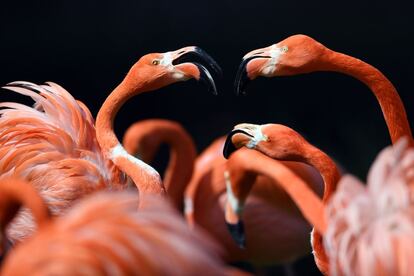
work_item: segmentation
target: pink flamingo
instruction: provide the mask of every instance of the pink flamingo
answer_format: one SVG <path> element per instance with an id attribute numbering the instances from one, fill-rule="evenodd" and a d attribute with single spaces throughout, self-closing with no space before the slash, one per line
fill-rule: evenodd
<path id="1" fill-rule="evenodd" d="M 323 204 L 326 204 L 328 200 L 336 188 L 337 183 L 340 178 L 340 174 L 334 162 L 326 154 L 310 144 L 301 135 L 286 126 L 275 124 L 257 125 L 251 124 L 238 124 L 227 138 L 224 154 L 227 158 L 237 148 L 245 147 L 255 149 L 263 154 L 279 161 L 292 161 L 305 163 L 315 168 L 321 175 L 324 183 Z M 244 201 L 249 193 L 253 181 L 256 178 L 248 174 L 244 174 L 246 179 L 241 182 L 251 183 L 248 185 L 239 184 L 239 190 L 235 190 L 230 187 L 227 188 L 226 219 L 227 223 L 230 224 L 235 231 L 232 233 L 235 239 L 243 239 L 244 233 L 240 219 L 240 213 L 244 206 Z M 312 245 L 314 252 L 316 264 L 323 273 L 327 270 L 325 264 L 327 258 L 325 252 L 322 247 L 322 236 L 318 228 L 312 232 Z M 285 179 L 282 184 L 283 177 L 281 176 L 276 179 L 273 175 L 273 179 L 280 183 L 281 186 L 290 185 L 289 177 Z M 262 216 L 261 224 L 266 224 L 268 219 L 273 216 L 270 212 Z M 231 169 L 231 163 L 226 166 Z M 308 190 L 313 190 L 309 186 Z M 243 173 L 242 169 L 239 173 Z"/>
<path id="2" fill-rule="evenodd" d="M 226 194 L 225 179 L 223 175 L 226 161 L 222 155 L 225 137 L 215 140 L 196 160 L 194 172 L 190 182 L 184 182 L 183 176 L 191 176 L 195 153 L 194 144 L 189 134 L 178 124 L 170 121 L 162 120 L 147 120 L 135 124 L 126 132 L 123 140 L 126 149 L 133 154 L 137 154 L 143 160 L 148 162 L 152 160 L 160 144 L 167 143 L 170 147 L 171 157 L 166 170 L 164 180 L 167 190 L 175 191 L 176 188 L 180 190 L 188 184 L 185 190 L 185 215 L 190 226 L 200 225 L 210 233 L 225 249 L 225 260 L 231 262 L 245 260 L 261 265 L 265 265 L 290 261 L 310 252 L 310 245 L 307 238 L 310 228 L 286 193 L 280 189 L 275 189 L 270 179 L 260 178 L 250 198 L 246 208 L 246 213 L 249 217 L 247 225 L 249 246 L 247 250 L 240 249 L 232 239 L 224 224 L 223 210 Z M 279 231 L 278 235 L 272 235 L 272 250 L 269 250 L 269 238 L 261 233 L 281 224 L 285 225 L 290 229 Z M 267 210 L 274 219 L 265 225 L 257 223 L 264 214 L 263 210 Z M 310 179 L 312 174 L 296 164 L 304 179 Z M 281 215 L 278 217 L 272 216 L 277 212 Z M 176 193 L 176 199 L 181 198 L 180 194 Z M 169 181 L 173 177 L 177 181 Z M 292 163 L 291 167 L 296 165 Z"/>
<path id="3" fill-rule="evenodd" d="M 17 103 L 1 103 L 0 107 L 5 107 L 0 112 L 0 171 L 3 176 L 13 175 L 21 177 L 31 182 L 41 195 L 54 215 L 61 214 L 76 199 L 88 193 L 101 189 L 125 189 L 127 181 L 124 173 L 131 178 L 142 194 L 162 194 L 164 189 L 157 172 L 144 162 L 128 154 L 119 142 L 113 130 L 112 124 L 117 113 L 125 101 L 137 94 L 157 89 L 175 82 L 187 80 L 193 78 L 207 82 L 215 93 L 215 85 L 208 70 L 200 64 L 187 62 L 179 63 L 188 55 L 197 54 L 214 69 L 219 69 L 214 60 L 198 47 L 186 47 L 176 51 L 163 53 L 156 53 L 145 55 L 134 64 L 124 79 L 107 98 L 98 113 L 95 128 L 93 119 L 87 107 L 76 100 L 64 89 L 53 83 L 41 86 L 25 82 L 14 82 L 5 87 L 15 92 L 31 97 L 35 102 L 33 108 Z M 9 229 L 9 236 L 12 242 L 20 240 L 32 232 L 33 224 L 30 214 L 23 210 Z"/>
<path id="4" fill-rule="evenodd" d="M 320 167 L 321 173 L 327 176 L 338 174 L 331 160 L 290 129 L 279 125 L 270 126 L 265 124 L 261 130 L 273 142 L 257 141 L 257 151 L 242 148 L 232 154 L 228 163 L 228 170 L 230 187 L 229 193 L 232 200 L 228 201 L 226 211 L 233 220 L 242 217 L 243 205 L 257 175 L 266 175 L 274 180 L 289 193 L 304 215 L 314 226 L 312 242 L 317 264 L 323 273 L 335 275 L 410 275 L 414 272 L 410 263 L 414 253 L 414 230 L 411 189 L 414 178 L 414 150 L 408 148 L 408 141 L 403 139 L 393 147 L 388 147 L 380 153 L 373 165 L 368 176 L 368 185 L 366 186 L 352 176 L 344 176 L 339 183 L 336 192 L 333 186 L 328 186 L 322 201 L 300 178 L 278 162 L 266 156 L 288 159 L 300 159 Z M 239 132 L 238 137 L 233 137 L 236 143 L 245 144 L 246 138 L 254 133 L 250 132 L 243 137 Z M 321 239 L 314 239 L 317 232 L 321 233 Z M 329 179 L 324 178 L 327 184 L 332 184 Z"/>
<path id="5" fill-rule="evenodd" d="M 375 96 L 381 107 L 389 132 L 393 144 L 402 137 L 408 137 L 410 146 L 413 145 L 412 135 L 404 106 L 393 84 L 377 69 L 359 59 L 329 49 L 320 43 L 309 37 L 304 35 L 293 35 L 280 42 L 265 48 L 254 50 L 245 55 L 241 64 L 236 78 L 235 85 L 237 93 L 245 93 L 245 87 L 248 81 L 254 79 L 259 76 L 269 77 L 294 75 L 319 71 L 333 71 L 349 75 L 361 81 L 369 87 Z"/>
<path id="6" fill-rule="evenodd" d="M 226 199 L 226 181 L 224 174 L 226 167 L 226 161 L 221 154 L 223 150 L 225 138 L 221 137 L 215 140 L 197 159 L 193 176 L 186 190 L 185 197 L 185 214 L 190 225 L 200 225 L 219 241 L 225 248 L 225 260 L 230 262 L 241 261 L 248 261 L 258 266 L 289 262 L 310 252 L 309 243 L 307 238 L 310 231 L 310 226 L 301 216 L 299 211 L 283 190 L 275 188 L 271 179 L 263 177 L 258 178 L 245 207 L 247 236 L 246 237 L 247 249 L 241 249 L 244 245 L 244 238 L 236 239 L 236 244 L 225 225 L 225 219 L 223 215 Z M 318 192 L 321 184 L 320 177 L 315 175 L 315 171 L 308 166 L 293 162 L 286 162 L 285 164 L 295 171 Z M 271 232 L 281 224 L 285 225 L 287 229 L 280 229 L 271 236 Z M 265 216 L 269 218 L 266 224 L 260 223 Z M 280 216 L 273 216 L 276 212 Z"/>
<path id="7" fill-rule="evenodd" d="M 260 76 L 270 77 L 288 75 L 293 75 L 318 71 L 334 71 L 346 74 L 354 77 L 361 81 L 369 87 L 375 96 L 380 106 L 387 125 L 392 142 L 394 143 L 403 137 L 407 137 L 409 146 L 413 146 L 413 140 L 411 131 L 404 106 L 395 88 L 389 80 L 376 68 L 360 60 L 350 56 L 330 50 L 310 37 L 303 35 L 294 35 L 280 42 L 265 48 L 255 50 L 245 55 L 239 69 L 235 84 L 237 93 L 244 93 L 245 86 L 248 81 Z"/>
<path id="8" fill-rule="evenodd" d="M 16 246 L 6 257 L 1 270 L 1 275 L 43 275 L 47 274 L 70 275 L 131 275 L 135 274 L 154 275 L 190 275 L 201 274 L 218 275 L 246 275 L 234 269 L 226 268 L 219 258 L 221 249 L 201 232 L 189 230 L 184 221 L 161 197 L 142 196 L 140 205 L 136 191 L 99 192 L 85 197 L 78 202 L 65 214 L 55 219 L 49 218 L 46 206 L 33 187 L 29 184 L 7 180 L 2 182 L 0 186 L 2 201 L 1 217 L 2 227 L 16 214 L 20 206 L 28 207 L 34 212 L 39 230 L 31 237 Z M 137 211 L 139 203 L 141 209 Z"/>

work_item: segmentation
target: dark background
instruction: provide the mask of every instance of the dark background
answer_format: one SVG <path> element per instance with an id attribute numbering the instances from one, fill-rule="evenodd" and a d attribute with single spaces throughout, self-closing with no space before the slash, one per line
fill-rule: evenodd
<path id="1" fill-rule="evenodd" d="M 224 80 L 218 81 L 219 95 L 215 97 L 194 81 L 175 84 L 167 88 L 131 99 L 122 109 L 115 122 L 116 131 L 120 137 L 128 126 L 139 119 L 159 117 L 180 121 L 194 138 L 200 151 L 214 139 L 230 131 L 235 124 L 241 122 L 264 123 L 272 122 L 285 124 L 295 129 L 336 159 L 349 171 L 365 179 L 367 171 L 378 151 L 390 143 L 389 137 L 378 104 L 369 89 L 353 78 L 332 72 L 270 79 L 261 78 L 252 83 L 248 97 L 235 97 L 233 90 L 233 80 L 242 56 L 249 51 L 275 43 L 293 34 L 301 33 L 309 35 L 332 49 L 360 58 L 381 70 L 396 86 L 405 104 L 410 120 L 414 115 L 414 95 L 412 86 L 414 58 L 413 27 L 413 10 L 409 2 L 383 1 L 264 1 L 230 0 L 188 1 L 151 0 L 147 1 L 113 1 L 109 3 L 98 1 L 26 1 L 0 2 L 0 85 L 16 80 L 24 80 L 40 83 L 47 81 L 57 82 L 86 104 L 95 116 L 107 95 L 122 79 L 133 63 L 142 55 L 151 52 L 163 52 L 189 45 L 198 45 L 211 54 L 221 65 L 224 71 Z M 1 91 L 0 100 L 18 99 L 8 92 Z"/>
<path id="2" fill-rule="evenodd" d="M 158 117 L 180 121 L 193 136 L 200 150 L 209 144 L 214 138 L 226 133 L 238 122 L 262 123 L 275 122 L 285 124 L 299 131 L 311 141 L 334 157 L 350 171 L 364 178 L 371 162 L 378 151 L 390 142 L 378 104 L 369 89 L 357 80 L 341 74 L 324 72 L 298 76 L 268 79 L 261 78 L 252 83 L 248 97 L 235 97 L 233 90 L 233 80 L 242 56 L 249 51 L 275 43 L 293 34 L 301 33 L 310 35 L 330 48 L 358 57 L 380 69 L 396 86 L 406 106 L 409 118 L 414 117 L 414 95 L 412 87 L 414 56 L 413 29 L 414 21 L 409 3 L 371 1 L 346 1 L 336 3 L 316 1 L 229 1 L 167 1 L 154 0 L 150 1 L 113 1 L 109 3 L 86 1 L 76 3 L 72 1 L 17 1 L 0 4 L 0 85 L 16 80 L 24 80 L 40 83 L 51 81 L 59 83 L 77 98 L 85 102 L 95 116 L 107 95 L 122 79 L 133 63 L 142 55 L 151 52 L 163 52 L 189 45 L 198 45 L 210 53 L 224 69 L 224 79 L 218 82 L 219 96 L 215 97 L 194 81 L 179 83 L 155 92 L 134 98 L 124 106 L 117 117 L 115 127 L 120 136 L 129 125 L 140 119 Z M 0 100 L 9 99 L 10 92 L 2 91 Z"/>

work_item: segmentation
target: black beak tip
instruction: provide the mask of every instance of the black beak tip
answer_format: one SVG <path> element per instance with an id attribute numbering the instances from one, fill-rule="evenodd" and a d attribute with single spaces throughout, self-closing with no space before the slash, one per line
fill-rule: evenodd
<path id="1" fill-rule="evenodd" d="M 249 60 L 251 59 L 246 59 L 248 60 L 243 60 L 243 62 L 241 63 L 235 79 L 234 88 L 235 88 L 235 92 L 237 96 L 242 95 L 247 95 L 246 91 L 246 87 L 249 82 L 250 82 L 250 78 L 248 77 L 247 72 L 246 66 Z"/>
<path id="2" fill-rule="evenodd" d="M 221 80 L 223 77 L 223 72 L 221 68 L 215 60 L 205 51 L 202 48 L 195 46 L 194 51 L 197 54 L 201 57 L 202 57 L 204 61 L 208 63 L 208 67 L 213 70 L 213 71 Z"/>
<path id="3" fill-rule="evenodd" d="M 210 73 L 207 69 L 207 68 L 200 64 L 201 63 L 193 62 L 193 64 L 195 64 L 199 70 L 200 74 L 199 81 L 203 83 L 207 88 L 209 92 L 210 92 L 214 95 L 218 95 L 217 89 L 213 78 L 212 77 Z"/>
<path id="4" fill-rule="evenodd" d="M 215 87 L 211 88 L 209 90 L 210 94 L 211 93 L 215 96 L 219 95 L 218 94 L 218 93 Z"/>
<path id="5" fill-rule="evenodd" d="M 233 132 L 226 137 L 226 140 L 223 149 L 223 154 L 224 158 L 228 159 L 231 154 L 235 151 L 237 150 L 237 149 L 232 142 L 232 140 Z"/>
<path id="6" fill-rule="evenodd" d="M 251 80 L 249 76 L 248 77 L 247 67 L 248 63 L 254 59 L 259 58 L 270 58 L 269 56 L 255 55 L 257 56 L 253 56 L 243 59 L 241 63 L 237 72 L 234 85 L 235 89 L 236 95 L 247 95 L 246 88 L 248 84 Z"/>
<path id="7" fill-rule="evenodd" d="M 236 95 L 239 96 L 246 96 L 248 95 L 246 87 L 243 87 L 243 89 L 236 89 Z"/>
<path id="8" fill-rule="evenodd" d="M 236 224 L 225 223 L 227 224 L 228 231 L 230 232 L 230 233 L 233 239 L 241 249 L 245 249 L 246 247 L 246 243 L 244 231 L 244 225 L 242 221 L 240 221 Z"/>
<path id="9" fill-rule="evenodd" d="M 238 133 L 241 133 L 250 137 L 254 137 L 252 135 L 245 131 L 241 129 L 234 129 L 227 135 L 226 140 L 224 144 L 223 150 L 223 154 L 224 158 L 228 159 L 232 153 L 236 151 L 237 149 L 237 147 L 233 144 L 232 139 L 233 136 Z"/>

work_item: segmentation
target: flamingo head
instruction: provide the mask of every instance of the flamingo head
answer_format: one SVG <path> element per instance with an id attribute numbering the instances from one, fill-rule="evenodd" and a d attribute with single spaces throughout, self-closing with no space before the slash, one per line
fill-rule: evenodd
<path id="1" fill-rule="evenodd" d="M 221 76 L 221 70 L 218 64 L 205 51 L 198 47 L 190 46 L 173 51 L 162 53 L 153 53 L 145 55 L 138 60 L 131 69 L 126 78 L 128 84 L 138 88 L 145 85 L 146 91 L 155 90 L 173 83 L 180 81 L 185 81 L 191 79 L 195 79 L 202 82 L 207 85 L 209 90 L 217 95 L 216 87 L 212 76 L 206 66 L 216 74 Z M 190 60 L 196 60 L 200 62 L 190 62 Z"/>
<path id="2" fill-rule="evenodd" d="M 327 48 L 313 39 L 305 35 L 293 35 L 280 42 L 267 47 L 254 50 L 246 54 L 243 58 L 236 76 L 235 85 L 236 94 L 246 94 L 245 88 L 248 82 L 260 76 L 267 77 L 283 76 L 300 74 L 315 71 L 320 61 L 319 57 L 324 54 Z"/>
<path id="3" fill-rule="evenodd" d="M 227 137 L 223 151 L 224 158 L 228 158 L 233 152 L 242 147 L 245 147 L 256 150 L 274 159 L 296 161 L 302 161 L 303 146 L 309 145 L 302 136 L 290 128 L 279 124 L 268 124 L 260 125 L 243 123 L 235 126 L 234 128 Z"/>
<path id="4" fill-rule="evenodd" d="M 256 150 L 271 158 L 280 160 L 301 161 L 307 157 L 303 157 L 303 147 L 309 145 L 302 136 L 293 130 L 285 126 L 278 124 L 270 124 L 260 125 L 243 123 L 236 125 L 227 137 L 224 147 L 223 152 L 224 157 L 228 159 L 232 153 L 238 154 L 242 154 L 242 150 L 237 150 L 243 147 Z M 249 185 L 254 182 L 249 175 L 244 172 L 242 176 L 234 174 L 235 170 L 233 166 L 233 174 L 226 172 L 225 175 L 227 195 L 227 202 L 225 210 L 225 220 L 229 231 L 233 238 L 242 249 L 245 245 L 244 227 L 242 219 L 242 214 L 244 203 L 250 189 Z M 244 182 L 238 186 L 244 188 L 233 190 L 232 179 L 237 179 L 234 183 Z M 230 164 L 232 159 L 227 162 Z M 255 160 L 250 161 L 255 163 Z"/>

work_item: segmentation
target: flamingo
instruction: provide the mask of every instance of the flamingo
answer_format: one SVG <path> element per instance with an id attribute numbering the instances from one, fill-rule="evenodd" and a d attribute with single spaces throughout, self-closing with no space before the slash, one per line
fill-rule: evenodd
<path id="1" fill-rule="evenodd" d="M 313 164 L 325 169 L 325 174 L 337 175 L 337 171 L 332 161 L 325 154 L 309 144 L 292 130 L 280 125 L 269 126 L 263 125 L 261 129 L 263 134 L 268 135 L 270 142 L 260 141 L 255 148 L 256 150 L 245 148 L 234 151 L 228 162 L 229 187 L 228 192 L 231 199 L 227 202 L 226 211 L 233 220 L 241 218 L 244 202 L 254 182 L 252 180 L 259 175 L 265 175 L 271 178 L 287 191 L 314 228 L 312 241 L 317 265 L 324 274 L 339 275 L 410 275 L 414 273 L 410 261 L 414 255 L 414 221 L 412 189 L 414 170 L 414 150 L 408 147 L 408 139 L 402 139 L 393 146 L 386 148 L 379 154 L 368 175 L 368 185 L 364 186 L 358 179 L 349 175 L 343 176 L 336 187 L 326 185 L 322 201 L 303 180 L 272 158 L 311 160 Z M 240 146 L 254 133 L 250 130 L 244 134 L 239 133 L 231 139 Z M 322 239 L 315 239 L 315 234 L 319 232 Z M 324 178 L 326 183 L 330 185 L 329 179 Z M 273 148 L 268 144 L 273 143 Z"/>
<path id="2" fill-rule="evenodd" d="M 203 187 L 213 188 L 218 185 L 218 191 L 215 191 L 211 194 L 224 193 L 224 180 L 222 176 L 223 166 L 226 161 L 222 155 L 223 147 L 225 140 L 224 136 L 217 139 L 202 153 L 197 158 L 194 142 L 190 135 L 182 126 L 175 122 L 161 119 L 150 119 L 133 124 L 125 133 L 123 140 L 123 144 L 129 153 L 138 156 L 145 162 L 150 163 L 154 158 L 154 156 L 160 145 L 166 143 L 170 149 L 170 157 L 163 181 L 167 191 L 178 210 L 182 210 L 179 205 L 184 203 L 185 208 L 184 213 L 191 229 L 194 229 L 199 224 L 211 234 L 226 248 L 226 260 L 232 261 L 246 259 L 244 250 L 240 250 L 233 242 L 225 227 L 221 227 L 217 225 L 216 221 L 206 218 L 212 217 L 212 213 L 215 213 L 221 223 L 218 225 L 224 225 L 224 220 L 221 209 L 217 208 L 212 208 L 209 203 L 216 207 L 215 196 L 212 202 L 209 201 L 208 193 L 204 191 Z M 212 172 L 218 179 L 208 177 Z M 185 190 L 185 200 L 183 200 L 184 188 Z"/>
<path id="3" fill-rule="evenodd" d="M 305 163 L 313 167 L 319 172 L 323 179 L 324 185 L 324 189 L 322 202 L 325 204 L 335 190 L 340 177 L 339 171 L 335 163 L 323 152 L 306 141 L 302 136 L 292 129 L 283 125 L 275 124 L 256 125 L 254 124 L 238 124 L 228 136 L 226 141 L 226 145 L 223 151 L 225 157 L 229 157 L 232 152 L 241 147 L 245 147 L 256 150 L 267 156 L 280 161 L 292 161 Z M 246 174 L 244 182 L 250 183 L 250 185 L 240 185 L 237 191 L 228 182 L 227 187 L 226 220 L 231 227 L 237 229 L 232 234 L 236 240 L 243 239 L 244 233 L 240 219 L 240 213 L 243 209 L 244 202 L 251 189 L 253 176 Z M 315 260 L 318 267 L 322 272 L 326 272 L 326 268 L 325 264 L 327 258 L 322 247 L 322 234 L 316 229 L 318 231 L 312 231 L 312 244 Z M 277 182 L 285 182 L 281 186 L 290 185 L 289 177 L 284 180 L 280 175 Z M 262 218 L 265 222 L 273 215 L 269 214 Z M 226 169 L 230 170 L 232 164 L 228 164 Z"/>
<path id="4" fill-rule="evenodd" d="M 280 42 L 265 48 L 257 49 L 250 52 L 245 55 L 238 71 L 235 83 L 236 93 L 246 94 L 245 88 L 248 82 L 259 76 L 269 77 L 294 75 L 319 71 L 333 71 L 349 75 L 361 81 L 370 88 L 379 103 L 388 128 L 392 143 L 394 143 L 403 137 L 408 137 L 410 146 L 414 145 L 411 131 L 404 106 L 398 93 L 393 85 L 379 70 L 359 59 L 329 49 L 320 43 L 305 35 L 293 35 Z"/>
<path id="5" fill-rule="evenodd" d="M 220 260 L 220 247 L 201 232 L 189 230 L 184 221 L 163 198 L 147 195 L 138 198 L 136 191 L 118 191 L 114 192 L 102 191 L 84 197 L 75 203 L 69 211 L 60 217 L 52 218 L 48 215 L 47 208 L 43 201 L 32 186 L 22 181 L 15 183 L 11 180 L 1 182 L 0 187 L 2 200 L 1 219 L 6 217 L 8 222 L 21 206 L 29 208 L 35 215 L 39 230 L 32 236 L 12 249 L 6 257 L 1 270 L 1 275 L 119 275 L 193 275 L 203 273 L 211 275 L 246 275 L 236 270 L 226 268 Z M 140 205 L 139 200 L 143 201 Z"/>
<path id="6" fill-rule="evenodd" d="M 246 261 L 258 266 L 288 263 L 310 252 L 310 247 L 307 237 L 311 229 L 308 223 L 301 217 L 300 213 L 282 189 L 275 189 L 271 179 L 263 177 L 258 178 L 255 186 L 245 206 L 246 221 L 247 241 L 248 247 L 244 249 L 244 239 L 233 240 L 225 224 L 225 219 L 223 215 L 226 199 L 226 179 L 224 175 L 226 167 L 226 160 L 222 155 L 225 137 L 219 137 L 197 157 L 194 174 L 185 192 L 185 215 L 190 225 L 200 225 L 210 233 L 226 250 L 225 260 L 229 262 Z M 315 171 L 306 165 L 301 165 L 295 162 L 284 163 L 299 174 L 314 189 L 319 192 L 321 183 L 319 176 L 315 176 Z M 285 225 L 287 229 L 281 229 L 272 235 L 269 234 L 281 224 Z M 270 218 L 265 224 L 261 223 L 264 217 Z M 280 216 L 271 216 L 277 212 Z"/>
<path id="7" fill-rule="evenodd" d="M 265 48 L 254 50 L 245 55 L 238 71 L 235 83 L 236 93 L 245 93 L 245 88 L 247 83 L 259 76 L 272 77 L 276 76 L 293 75 L 318 71 L 334 71 L 346 74 L 356 78 L 361 81 L 369 87 L 380 105 L 389 133 L 392 143 L 394 143 L 403 137 L 407 137 L 409 146 L 413 146 L 413 140 L 411 131 L 404 106 L 400 97 L 397 91 L 391 82 L 376 68 L 356 58 L 329 49 L 320 43 L 309 37 L 304 35 L 294 35 L 280 42 Z"/>
<path id="8" fill-rule="evenodd" d="M 197 153 L 195 144 L 189 133 L 178 123 L 170 120 L 160 119 L 149 119 L 135 123 L 126 130 L 123 139 L 123 145 L 128 153 L 138 157 L 145 162 L 149 164 L 153 160 L 155 155 L 161 144 L 167 144 L 170 149 L 170 155 L 168 164 L 164 173 L 163 182 L 168 195 L 178 210 L 182 211 L 183 205 L 183 195 L 187 185 L 191 178 Z"/>
<path id="9" fill-rule="evenodd" d="M 268 179 L 260 179 L 246 210 L 250 218 L 247 228 L 249 233 L 261 233 L 281 224 L 290 226 L 289 230 L 280 231 L 280 235 L 275 235 L 273 240 L 274 248 L 268 251 L 269 243 L 264 235 L 248 235 L 249 244 L 255 244 L 246 250 L 241 250 L 232 239 L 225 226 L 223 212 L 225 194 L 226 188 L 224 174 L 226 160 L 222 155 L 225 137 L 218 138 L 202 153 L 196 159 L 194 172 L 190 182 L 185 183 L 182 178 L 177 176 L 191 175 L 195 153 L 194 144 L 190 136 L 179 124 L 166 120 L 156 120 L 152 119 L 136 123 L 127 130 L 124 137 L 123 143 L 128 152 L 139 155 L 144 161 L 151 161 L 160 144 L 167 143 L 170 147 L 170 152 L 174 154 L 168 164 L 164 181 L 169 192 L 167 175 L 177 175 L 176 180 L 170 187 L 173 190 L 188 185 L 185 189 L 185 215 L 191 228 L 200 225 L 212 235 L 225 249 L 225 260 L 231 262 L 247 260 L 258 265 L 265 265 L 291 261 L 310 252 L 310 247 L 307 237 L 311 229 L 307 222 L 300 217 L 300 213 L 284 192 L 279 189 L 275 189 Z M 269 212 L 280 212 L 280 216 L 273 220 L 271 224 L 264 225 L 257 224 L 258 218 L 266 214 L 263 209 Z M 302 168 L 302 176 L 309 180 L 312 174 Z M 183 160 L 179 164 L 176 160 Z M 272 200 L 278 204 L 271 204 Z"/>
<path id="10" fill-rule="evenodd" d="M 72 97 L 66 90 L 54 83 L 39 85 L 26 82 L 12 82 L 4 88 L 30 97 L 35 101 L 34 108 L 16 103 L 0 103 L 0 115 L 0 171 L 3 176 L 18 176 L 31 182 L 45 200 L 53 215 L 60 215 L 76 199 L 90 192 L 102 189 L 117 190 L 126 188 L 128 183 L 125 174 L 130 177 L 142 194 L 160 194 L 165 192 L 158 173 L 151 166 L 128 154 L 118 140 L 113 130 L 113 121 L 118 111 L 126 100 L 138 94 L 154 90 L 173 83 L 193 78 L 206 82 L 216 94 L 215 84 L 208 70 L 199 63 L 182 62 L 189 55 L 196 55 L 208 63 L 213 70 L 218 70 L 218 66 L 213 59 L 198 47 L 185 47 L 179 50 L 163 53 L 154 53 L 145 55 L 134 64 L 124 79 L 107 98 L 98 113 L 95 126 L 92 116 L 86 106 Z M 33 222 L 30 214 L 24 210 L 9 228 L 8 235 L 13 243 L 22 239 L 33 232 Z"/>

